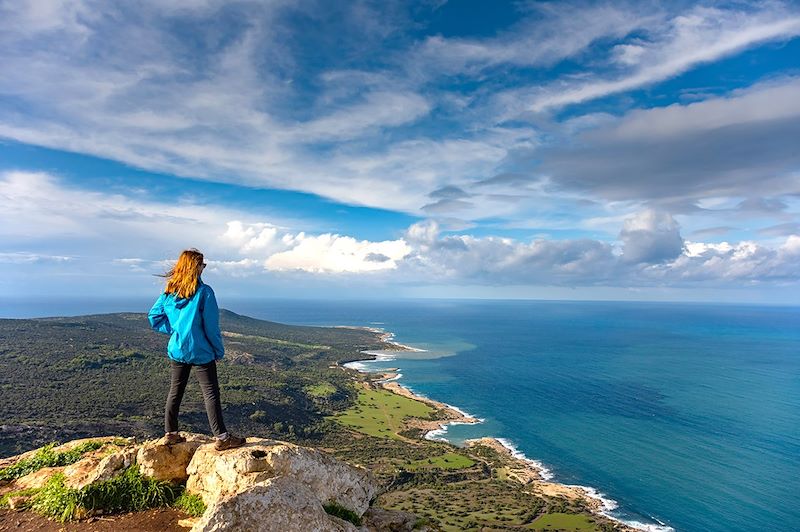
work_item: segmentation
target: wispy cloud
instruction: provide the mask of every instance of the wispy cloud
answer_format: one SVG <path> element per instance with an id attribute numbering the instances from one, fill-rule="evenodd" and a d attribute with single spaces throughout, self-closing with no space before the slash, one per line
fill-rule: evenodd
<path id="1" fill-rule="evenodd" d="M 684 14 L 672 17 L 665 26 L 646 26 L 646 36 L 614 47 L 611 59 L 623 72 L 613 78 L 597 75 L 584 79 L 561 79 L 542 88 L 518 91 L 513 95 L 526 99 L 525 109 L 535 112 L 582 102 L 638 88 L 674 77 L 697 65 L 714 61 L 749 47 L 766 42 L 786 40 L 800 35 L 800 13 L 774 3 L 765 3 L 753 9 L 727 10 L 711 7 L 699 6 Z"/>

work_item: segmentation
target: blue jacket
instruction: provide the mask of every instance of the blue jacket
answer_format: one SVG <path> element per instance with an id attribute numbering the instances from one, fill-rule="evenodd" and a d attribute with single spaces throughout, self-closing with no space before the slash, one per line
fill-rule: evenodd
<path id="1" fill-rule="evenodd" d="M 219 323 L 219 308 L 212 288 L 201 281 L 195 294 L 189 298 L 179 298 L 174 294 L 162 293 L 149 312 L 148 319 L 152 328 L 157 331 L 171 335 L 167 349 L 169 357 L 176 361 L 191 364 L 200 365 L 224 358 L 224 348 Z"/>

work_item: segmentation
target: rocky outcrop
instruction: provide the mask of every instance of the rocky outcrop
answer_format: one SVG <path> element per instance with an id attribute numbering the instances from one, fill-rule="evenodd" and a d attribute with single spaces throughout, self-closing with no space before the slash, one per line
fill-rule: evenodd
<path id="1" fill-rule="evenodd" d="M 334 502 L 360 515 L 366 511 L 377 490 L 377 485 L 370 471 L 349 465 L 317 450 L 275 440 L 250 439 L 244 447 L 220 453 L 214 450 L 212 445 L 198 448 L 188 468 L 189 479 L 187 483 L 187 490 L 200 495 L 207 504 L 226 496 L 243 491 L 249 487 L 277 477 L 285 477 L 306 485 L 313 491 L 321 502 Z"/>
<path id="2" fill-rule="evenodd" d="M 205 513 L 192 523 L 192 532 L 229 531 L 317 531 L 346 532 L 411 531 L 416 523 L 416 516 L 403 512 L 391 512 L 370 506 L 379 486 L 369 470 L 347 464 L 321 451 L 277 440 L 250 438 L 245 446 L 221 452 L 215 450 L 211 439 L 201 435 L 182 433 L 188 441 L 170 446 L 162 444 L 160 440 L 150 441 L 137 445 L 132 442 L 109 444 L 87 453 L 76 463 L 63 467 L 43 468 L 0 487 L 0 495 L 28 488 L 40 487 L 55 473 L 64 473 L 66 486 L 78 489 L 111 478 L 136 464 L 142 474 L 156 479 L 185 483 L 187 491 L 201 497 L 207 506 Z M 3 460 L 5 466 L 35 455 L 31 453 Z M 329 514 L 325 507 L 341 516 L 345 515 L 354 523 Z M 64 451 L 79 444 L 60 446 Z M 19 502 L 9 496 L 9 504 Z"/>
<path id="3" fill-rule="evenodd" d="M 113 477 L 136 462 L 136 448 L 125 448 L 111 454 L 104 456 L 98 453 L 92 453 L 81 460 L 63 469 L 65 477 L 65 485 L 71 488 L 80 489 L 91 484 L 111 479 Z"/>
<path id="4" fill-rule="evenodd" d="M 328 515 L 313 490 L 289 477 L 277 477 L 267 479 L 242 491 L 221 498 L 211 505 L 197 524 L 192 528 L 192 532 L 209 531 L 309 531 L 349 532 L 358 530 L 355 526 L 347 522 Z"/>
<path id="5" fill-rule="evenodd" d="M 142 474 L 155 479 L 173 482 L 185 482 L 188 478 L 187 469 L 196 451 L 201 445 L 211 443 L 212 439 L 203 435 L 187 433 L 181 433 L 187 441 L 167 446 L 163 444 L 160 440 L 148 441 L 139 446 L 136 461 Z"/>
<path id="6" fill-rule="evenodd" d="M 258 530 L 355 530 L 331 519 L 324 509 L 324 504 L 333 503 L 360 516 L 364 514 L 377 490 L 377 483 L 369 471 L 346 464 L 320 451 L 274 440 L 250 439 L 244 447 L 219 453 L 210 445 L 199 447 L 188 467 L 187 490 L 202 497 L 208 508 L 202 520 L 193 528 L 193 532 L 249 529 L 242 523 L 240 529 L 228 524 L 235 513 L 249 523 L 265 512 L 277 511 L 281 518 L 264 522 L 261 518 Z"/>

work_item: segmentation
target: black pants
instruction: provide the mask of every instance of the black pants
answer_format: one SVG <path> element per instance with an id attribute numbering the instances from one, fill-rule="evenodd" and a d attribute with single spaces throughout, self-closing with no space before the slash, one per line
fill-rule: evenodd
<path id="1" fill-rule="evenodd" d="M 217 370 L 215 361 L 202 365 L 195 365 L 177 362 L 170 359 L 171 367 L 171 386 L 166 400 L 165 417 L 165 432 L 178 432 L 178 413 L 192 367 L 195 368 L 197 378 L 202 390 L 207 415 L 212 432 L 216 436 L 227 432 L 223 421 Z"/>

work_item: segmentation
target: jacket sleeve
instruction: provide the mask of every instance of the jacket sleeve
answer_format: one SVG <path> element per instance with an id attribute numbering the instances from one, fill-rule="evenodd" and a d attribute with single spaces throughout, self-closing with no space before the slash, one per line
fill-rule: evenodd
<path id="1" fill-rule="evenodd" d="M 164 294 L 162 293 L 151 309 L 148 314 L 148 319 L 152 329 L 158 332 L 169 334 L 172 333 L 171 325 L 165 312 L 163 303 L 164 301 Z"/>
<path id="2" fill-rule="evenodd" d="M 221 360 L 224 356 L 224 347 L 219 322 L 219 310 L 214 291 L 206 284 L 203 296 L 202 318 L 204 330 L 208 340 L 211 345 L 214 352 L 215 360 Z"/>

